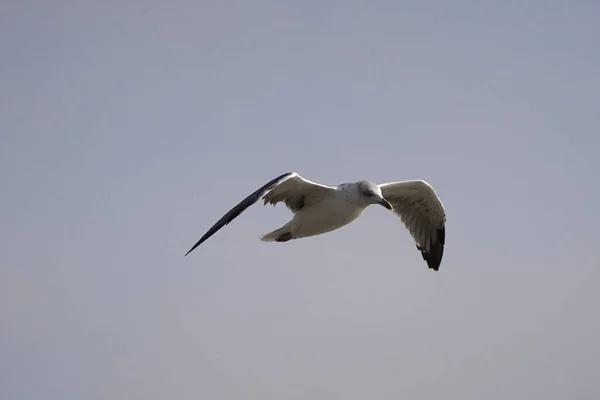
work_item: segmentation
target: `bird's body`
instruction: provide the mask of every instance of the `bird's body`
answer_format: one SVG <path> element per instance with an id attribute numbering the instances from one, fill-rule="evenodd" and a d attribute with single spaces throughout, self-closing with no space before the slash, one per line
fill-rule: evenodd
<path id="1" fill-rule="evenodd" d="M 291 220 L 281 228 L 268 234 L 264 235 L 261 239 L 264 241 L 276 241 L 280 234 L 289 234 L 289 239 L 296 239 L 313 236 L 333 231 L 342 227 L 352 222 L 360 216 L 367 207 L 357 202 L 347 201 L 353 197 L 352 193 L 338 187 L 332 190 L 319 202 L 304 207 L 296 212 Z"/>
<path id="2" fill-rule="evenodd" d="M 446 220 L 444 207 L 431 186 L 423 180 L 417 180 L 389 183 L 379 185 L 366 181 L 361 181 L 333 186 L 322 185 L 304 179 L 294 172 L 290 172 L 272 180 L 243 200 L 214 224 L 186 255 L 262 197 L 265 204 L 270 203 L 274 205 L 283 201 L 294 215 L 292 219 L 282 227 L 264 235 L 261 240 L 268 242 L 281 242 L 323 234 L 340 228 L 356 220 L 371 204 L 379 204 L 395 212 L 410 232 L 429 267 L 437 271 L 441 262 L 445 241 L 445 224 Z"/>

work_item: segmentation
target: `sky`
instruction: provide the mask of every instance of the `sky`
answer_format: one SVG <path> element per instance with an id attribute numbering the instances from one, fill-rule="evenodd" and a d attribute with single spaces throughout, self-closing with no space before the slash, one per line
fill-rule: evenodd
<path id="1" fill-rule="evenodd" d="M 0 5 L 0 289 L 0 398 L 13 400 L 188 399 L 527 399 L 600 399 L 599 255 L 598 244 L 600 85 L 600 4 L 592 1 L 308 1 L 92 2 L 7 0 Z M 258 238 L 290 220 L 286 207 L 255 205 L 189 255 L 183 255 L 220 216 L 257 187 L 288 170 L 329 186 L 364 179 L 380 183 L 421 178 L 433 185 L 447 209 L 446 248 L 440 271 L 429 270 L 400 220 L 382 207 L 371 207 L 354 223 L 329 234 L 283 243 L 263 243 Z"/>

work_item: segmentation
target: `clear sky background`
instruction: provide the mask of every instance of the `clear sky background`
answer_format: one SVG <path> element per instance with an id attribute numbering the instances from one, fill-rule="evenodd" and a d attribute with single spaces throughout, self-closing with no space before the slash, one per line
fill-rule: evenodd
<path id="1" fill-rule="evenodd" d="M 0 398 L 8 400 L 182 399 L 600 399 L 599 291 L 600 115 L 600 4 L 593 1 L 305 1 L 95 2 L 7 0 L 0 7 Z M 188 256 L 182 256 L 222 214 L 260 185 L 288 170 L 325 185 L 365 179 L 380 182 L 421 178 L 435 186 L 447 209 L 447 245 L 440 272 L 429 271 L 400 220 L 382 207 L 372 207 L 355 223 L 327 235 L 280 244 L 259 242 L 260 235 L 285 224 L 290 215 L 284 207 L 254 206 Z"/>

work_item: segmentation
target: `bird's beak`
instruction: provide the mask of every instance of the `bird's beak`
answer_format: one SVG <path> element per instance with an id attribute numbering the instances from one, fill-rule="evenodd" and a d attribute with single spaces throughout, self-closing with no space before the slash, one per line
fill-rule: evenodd
<path id="1" fill-rule="evenodd" d="M 381 198 L 381 199 L 378 203 L 389 210 L 393 210 L 393 208 L 392 204 L 385 199 L 383 198 Z"/>

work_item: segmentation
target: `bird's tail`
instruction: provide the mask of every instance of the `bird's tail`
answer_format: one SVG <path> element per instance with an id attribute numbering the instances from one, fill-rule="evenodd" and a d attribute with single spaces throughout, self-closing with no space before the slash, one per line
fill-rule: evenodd
<path id="1" fill-rule="evenodd" d="M 288 241 L 292 239 L 290 230 L 288 226 L 283 227 L 266 234 L 261 237 L 261 240 L 267 242 L 274 242 L 272 241 L 280 242 L 284 242 Z"/>

